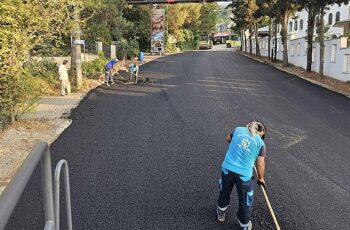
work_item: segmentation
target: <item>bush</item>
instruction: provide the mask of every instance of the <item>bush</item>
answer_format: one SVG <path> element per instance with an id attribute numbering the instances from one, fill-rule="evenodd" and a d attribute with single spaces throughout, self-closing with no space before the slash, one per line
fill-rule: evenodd
<path id="1" fill-rule="evenodd" d="M 35 83 L 38 87 L 38 93 L 43 94 L 53 94 L 57 93 L 59 88 L 58 73 L 58 68 L 56 63 L 51 59 L 45 59 L 38 61 L 39 60 L 30 61 L 32 62 L 26 64 L 24 69 L 27 75 L 32 77 L 32 81 L 35 81 Z"/>
<path id="2" fill-rule="evenodd" d="M 58 68 L 56 63 L 51 59 L 45 59 L 38 61 L 39 60 L 30 61 L 32 62 L 26 64 L 25 67 L 27 68 L 25 68 L 33 77 L 37 78 L 41 78 L 46 79 L 52 82 L 53 81 L 57 81 L 58 77 Z"/>
<path id="3" fill-rule="evenodd" d="M 105 57 L 103 53 L 101 51 L 98 58 L 92 61 L 88 62 L 83 62 L 82 65 L 82 70 L 85 76 L 90 79 L 95 78 L 96 75 L 97 77 L 97 73 L 103 73 L 104 71 L 104 67 L 107 61 L 108 61 Z"/>
<path id="4" fill-rule="evenodd" d="M 20 110 L 22 113 L 30 109 L 39 96 L 41 87 L 40 82 L 25 68 L 20 67 L 16 69 L 16 73 L 11 73 L 1 79 L 0 88 L 0 128 L 3 129 L 12 122 L 16 120 Z"/>

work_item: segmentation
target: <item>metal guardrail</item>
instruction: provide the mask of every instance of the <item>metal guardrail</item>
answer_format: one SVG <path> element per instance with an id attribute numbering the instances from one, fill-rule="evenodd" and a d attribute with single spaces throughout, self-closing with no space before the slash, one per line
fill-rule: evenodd
<path id="1" fill-rule="evenodd" d="M 60 176 L 62 167 L 65 166 L 64 169 L 64 180 L 65 190 L 66 206 L 67 224 L 68 230 L 72 230 L 72 222 L 71 205 L 70 192 L 69 173 L 68 164 L 66 160 L 60 160 L 57 165 L 55 170 L 54 181 L 54 196 L 55 216 L 55 230 L 59 230 L 60 218 L 60 188 Z"/>
<path id="2" fill-rule="evenodd" d="M 34 148 L 28 156 L 16 174 L 3 192 L 0 197 L 0 230 L 5 229 L 6 225 L 10 218 L 21 196 L 31 177 L 33 172 L 40 161 L 41 163 L 42 185 L 43 191 L 44 207 L 45 223 L 44 230 L 59 230 L 59 228 L 55 228 L 59 219 L 55 222 L 55 205 L 54 207 L 52 179 L 51 156 L 48 144 L 45 142 L 39 142 Z M 56 169 L 58 172 L 58 185 L 59 183 L 59 175 L 60 170 L 65 163 L 66 166 L 65 175 L 66 181 L 66 194 L 69 194 L 69 212 L 67 206 L 67 218 L 69 223 L 71 223 L 70 197 L 69 190 L 69 184 L 68 167 L 65 160 L 61 162 Z M 56 200 L 59 195 L 59 192 L 55 192 L 55 204 L 60 202 Z M 56 205 L 56 209 L 60 209 L 58 205 Z M 68 199 L 66 195 L 66 199 Z"/>

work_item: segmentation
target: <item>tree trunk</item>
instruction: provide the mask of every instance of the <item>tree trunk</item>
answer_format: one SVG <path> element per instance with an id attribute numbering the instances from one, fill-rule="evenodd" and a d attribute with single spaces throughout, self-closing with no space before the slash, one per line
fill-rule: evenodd
<path id="1" fill-rule="evenodd" d="M 324 40 L 324 23 L 325 9 L 323 8 L 321 8 L 320 23 L 319 28 L 320 26 L 320 32 L 319 36 L 320 42 L 320 60 L 319 73 L 322 78 L 324 74 L 324 47 L 325 49 Z"/>
<path id="2" fill-rule="evenodd" d="M 275 20 L 275 44 L 274 55 L 273 60 L 274 58 L 274 62 L 277 62 L 277 50 L 278 46 L 277 48 L 278 44 L 278 22 L 279 21 Z"/>
<path id="3" fill-rule="evenodd" d="M 243 49 L 243 43 L 244 31 L 241 31 L 241 35 L 240 33 L 241 37 L 240 41 L 241 40 L 240 52 L 241 51 L 242 53 Z"/>
<path id="4" fill-rule="evenodd" d="M 252 53 L 252 30 L 253 29 L 249 28 L 249 42 L 250 46 L 249 48 L 250 50 L 249 51 L 251 55 Z"/>
<path id="5" fill-rule="evenodd" d="M 313 39 L 315 24 L 315 19 L 316 15 L 311 5 L 308 8 L 309 12 L 308 13 L 308 26 L 307 43 L 308 41 L 307 48 L 307 66 L 306 70 L 309 72 L 311 72 L 312 68 L 312 61 L 313 43 Z"/>
<path id="6" fill-rule="evenodd" d="M 247 37 L 245 31 L 243 32 L 244 34 L 244 43 L 245 47 L 244 48 L 244 52 L 247 53 Z"/>
<path id="7" fill-rule="evenodd" d="M 268 42 L 268 57 L 270 60 L 271 56 L 271 18 L 269 18 L 269 27 Z"/>
<path id="8" fill-rule="evenodd" d="M 287 43 L 288 37 L 287 27 L 288 21 L 288 13 L 287 11 L 283 11 L 281 15 L 281 20 L 282 28 L 281 32 L 282 36 L 283 52 L 283 65 L 284 67 L 288 67 L 288 41 Z"/>
<path id="9" fill-rule="evenodd" d="M 256 55 L 259 56 L 260 56 L 260 49 L 258 37 L 258 26 L 259 25 L 255 24 L 255 33 L 256 47 Z"/>

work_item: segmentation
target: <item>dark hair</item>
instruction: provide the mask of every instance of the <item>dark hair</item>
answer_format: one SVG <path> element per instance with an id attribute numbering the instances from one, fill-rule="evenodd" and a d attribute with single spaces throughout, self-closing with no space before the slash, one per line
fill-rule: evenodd
<path id="1" fill-rule="evenodd" d="M 68 60 L 64 60 L 63 62 L 63 66 L 64 65 L 68 63 Z"/>
<path id="2" fill-rule="evenodd" d="M 262 139 L 265 139 L 266 130 L 267 130 L 266 126 L 263 122 L 259 121 L 257 122 L 258 128 L 258 132 L 262 132 L 263 130 L 264 134 L 262 137 Z"/>
<path id="3" fill-rule="evenodd" d="M 258 121 L 253 121 L 249 123 L 248 122 L 247 127 L 252 136 L 254 136 L 257 132 L 259 133 L 263 131 L 264 133 L 264 135 L 260 138 L 264 139 L 265 137 L 266 130 L 266 126 L 262 123 L 264 122 Z"/>

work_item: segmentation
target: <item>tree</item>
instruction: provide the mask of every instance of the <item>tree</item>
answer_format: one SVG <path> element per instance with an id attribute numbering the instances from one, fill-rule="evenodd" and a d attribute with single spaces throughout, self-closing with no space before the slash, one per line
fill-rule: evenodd
<path id="1" fill-rule="evenodd" d="M 8 123 L 16 119 L 18 108 L 35 96 L 37 91 L 35 83 L 32 76 L 25 69 L 24 63 L 28 59 L 30 52 L 36 47 L 40 47 L 46 41 L 51 41 L 55 39 L 60 39 L 61 35 L 71 32 L 73 25 L 71 18 L 73 17 L 73 5 L 75 1 L 69 0 L 46 1 L 34 0 L 30 1 L 10 0 L 3 0 L 0 6 L 0 87 L 0 126 L 4 126 Z"/>
<path id="2" fill-rule="evenodd" d="M 271 37 L 272 28 L 271 30 L 272 24 L 272 20 L 276 21 L 275 16 L 276 18 L 275 1 L 277 0 L 257 0 L 257 5 L 258 7 L 257 14 L 263 16 L 267 16 L 268 18 L 269 33 L 268 38 L 268 57 L 271 58 Z"/>
<path id="3" fill-rule="evenodd" d="M 247 41 L 245 32 L 247 29 L 247 23 L 245 19 L 246 11 L 247 8 L 245 7 L 246 3 L 245 0 L 233 0 L 232 3 L 227 6 L 228 8 L 232 8 L 232 14 L 231 20 L 234 21 L 235 25 L 233 29 L 237 34 L 241 34 L 241 38 L 244 39 L 244 52 L 247 52 Z M 241 46 L 241 50 L 243 51 L 243 46 Z"/>
<path id="4" fill-rule="evenodd" d="M 348 4 L 350 0 L 321 0 L 323 1 L 315 0 L 297 0 L 298 4 L 304 7 L 308 13 L 308 34 L 307 65 L 307 71 L 311 72 L 312 68 L 312 60 L 313 40 L 315 28 L 315 21 L 316 15 L 321 14 L 321 15 L 318 27 L 319 27 L 320 54 L 320 75 L 323 76 L 324 50 L 324 19 L 325 11 L 328 5 L 336 4 L 340 5 L 343 3 Z"/>
<path id="5" fill-rule="evenodd" d="M 283 48 L 283 66 L 286 67 L 288 66 L 288 33 L 287 26 L 289 17 L 295 13 L 300 7 L 297 3 L 296 0 L 277 0 L 276 4 L 276 8 L 277 16 L 279 17 L 281 25 L 282 25 L 281 33 Z"/>
<path id="6" fill-rule="evenodd" d="M 130 30 L 126 31 L 124 35 L 127 40 L 134 39 L 138 41 L 140 49 L 143 50 L 150 50 L 150 39 L 151 29 L 150 25 L 152 10 L 152 5 L 134 5 L 136 6 L 131 6 L 126 8 L 123 12 L 123 16 L 127 21 L 131 22 L 133 26 Z"/>
<path id="7" fill-rule="evenodd" d="M 195 3 L 191 4 L 175 4 L 166 6 L 167 12 L 167 32 L 171 38 L 176 39 L 178 45 L 182 48 L 196 48 L 198 39 L 201 33 L 211 34 L 214 30 L 217 21 L 218 13 L 218 7 L 216 3 L 208 3 L 202 4 Z"/>
<path id="8" fill-rule="evenodd" d="M 183 32 L 184 26 L 187 18 L 187 24 L 188 22 L 189 24 L 189 18 L 188 20 L 189 15 L 189 11 L 187 9 L 185 4 L 173 4 L 175 5 L 170 5 L 168 6 L 167 17 L 167 27 L 168 31 L 166 32 L 172 36 L 179 42 L 179 41 L 183 41 L 183 37 L 184 33 Z"/>
<path id="9" fill-rule="evenodd" d="M 98 0 L 95 5 L 91 7 L 84 12 L 80 12 L 84 16 L 90 15 L 91 11 L 94 12 L 93 16 L 88 19 L 83 27 L 85 30 L 85 37 L 90 40 L 94 41 L 98 39 L 104 43 L 110 44 L 112 40 L 113 41 L 118 41 L 123 37 L 124 33 L 132 28 L 132 24 L 122 17 L 122 10 L 126 8 L 126 4 L 124 0 Z"/>
<path id="10" fill-rule="evenodd" d="M 243 31 L 241 32 L 244 36 L 245 44 L 245 53 L 247 50 L 246 31 L 249 30 L 250 55 L 251 53 L 252 55 L 252 33 L 254 25 L 254 16 L 253 16 L 257 8 L 256 5 L 255 0 L 233 0 L 231 5 L 227 5 L 232 8 L 233 18 L 234 23 L 235 21 L 236 27 L 236 31 Z"/>
<path id="11" fill-rule="evenodd" d="M 218 5 L 215 3 L 204 3 L 201 8 L 200 11 L 200 15 L 199 20 L 200 22 L 199 29 L 201 33 L 205 33 L 210 34 L 213 32 L 214 32 L 215 25 L 217 24 L 218 16 Z"/>
<path id="12" fill-rule="evenodd" d="M 3 127 L 15 120 L 18 114 L 19 108 L 30 103 L 37 95 L 39 91 L 37 81 L 27 69 L 26 64 L 29 60 L 30 54 L 40 50 L 45 51 L 60 43 L 52 42 L 68 37 L 73 30 L 76 24 L 74 21 L 75 16 L 75 12 L 83 12 L 93 1 L 95 6 L 100 1 L 84 0 L 61 0 L 51 1 L 33 0 L 29 1 L 15 0 L 2 0 L 0 7 L 0 107 L 0 126 Z"/>

